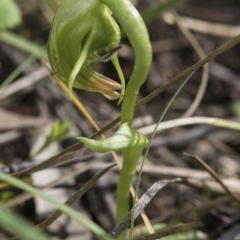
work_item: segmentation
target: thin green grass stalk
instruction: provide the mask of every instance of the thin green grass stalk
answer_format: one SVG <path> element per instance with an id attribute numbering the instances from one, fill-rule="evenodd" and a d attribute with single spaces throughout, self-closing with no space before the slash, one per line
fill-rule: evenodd
<path id="1" fill-rule="evenodd" d="M 36 60 L 36 57 L 32 55 L 30 56 L 23 62 L 13 71 L 11 73 L 3 82 L 0 86 L 0 94 L 3 90 L 3 89 L 7 87 L 18 75 L 32 63 Z"/>
<path id="2" fill-rule="evenodd" d="M 0 205 L 0 225 L 2 229 L 4 229 L 10 233 L 17 235 L 22 239 L 32 240 L 36 240 L 36 238 L 39 240 L 51 240 L 51 238 L 44 233 L 40 233 L 33 229 L 33 225 L 27 221 L 27 220 L 15 213 L 7 209 Z"/>
<path id="3" fill-rule="evenodd" d="M 34 43 L 27 39 L 23 37 L 16 34 L 12 33 L 8 31 L 3 31 L 1 32 L 0 33 L 0 39 L 8 44 L 13 46 L 32 55 L 33 55 L 38 58 L 45 59 L 43 60 L 48 60 L 46 49 L 44 47 L 37 45 L 39 44 Z"/>
<path id="4" fill-rule="evenodd" d="M 131 231 L 130 235 L 132 240 L 133 238 L 134 219 L 134 212 L 135 208 L 134 207 L 136 203 L 137 194 L 138 192 L 141 178 L 144 164 L 146 159 L 149 152 L 150 146 L 152 141 L 155 136 L 156 131 L 158 126 L 161 122 L 169 109 L 173 102 L 176 98 L 179 93 L 192 76 L 193 75 L 195 71 L 192 71 L 180 86 L 170 100 L 167 105 L 160 117 L 156 125 L 146 150 L 142 161 L 138 176 L 137 185 L 136 183 L 136 188 L 135 192 L 136 192 L 134 200 L 132 215 L 131 220 Z"/>
<path id="5" fill-rule="evenodd" d="M 60 202 L 44 193 L 37 189 L 27 184 L 21 180 L 9 175 L 0 172 L 0 180 L 1 180 L 10 184 L 31 194 L 31 195 L 39 197 L 47 202 L 51 204 L 70 217 L 76 221 L 80 224 L 84 226 L 95 234 L 102 239 L 107 240 L 113 240 L 104 230 L 85 216 L 83 214 L 79 213 L 70 207 Z"/>

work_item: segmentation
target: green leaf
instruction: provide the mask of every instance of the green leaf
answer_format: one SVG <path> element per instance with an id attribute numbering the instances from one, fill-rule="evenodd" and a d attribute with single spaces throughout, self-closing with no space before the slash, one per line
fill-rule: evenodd
<path id="1" fill-rule="evenodd" d="M 67 132 L 68 128 L 72 125 L 73 125 L 73 122 L 71 121 L 61 122 L 58 120 L 56 120 L 53 124 L 51 131 L 47 137 L 46 141 L 45 142 L 37 152 L 32 158 L 37 155 L 41 152 L 47 147 L 54 142 L 59 142 L 64 140 L 68 137 Z"/>
<path id="2" fill-rule="evenodd" d="M 123 123 L 118 130 L 113 136 L 102 141 L 98 141 L 82 137 L 80 137 L 76 138 L 81 141 L 88 147 L 93 151 L 102 153 L 110 151 L 122 150 L 127 148 L 136 147 L 142 147 L 142 149 L 146 147 L 148 143 L 148 139 L 131 126 L 127 123 Z"/>
<path id="3" fill-rule="evenodd" d="M 16 26 L 21 23 L 22 17 L 21 12 L 19 8 L 16 3 L 12 0 L 0 0 L 0 30 L 3 30 L 7 28 L 12 28 Z"/>
<path id="4" fill-rule="evenodd" d="M 73 125 L 73 122 L 71 121 L 61 122 L 58 120 L 56 120 L 53 125 L 51 132 L 49 135 L 47 139 L 48 144 L 49 144 L 56 141 L 61 141 L 67 138 L 67 131 L 69 127 Z"/>

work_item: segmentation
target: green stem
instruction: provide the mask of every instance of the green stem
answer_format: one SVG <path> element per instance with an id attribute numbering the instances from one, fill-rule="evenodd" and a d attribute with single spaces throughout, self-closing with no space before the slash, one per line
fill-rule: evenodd
<path id="1" fill-rule="evenodd" d="M 122 106 L 121 119 L 121 123 L 132 123 L 133 119 L 135 101 L 139 90 L 141 86 L 145 81 L 149 71 L 151 63 L 152 55 L 152 51 L 148 33 L 145 25 L 140 15 L 132 4 L 129 0 L 102 0 L 110 9 L 121 25 L 134 49 L 135 53 L 135 64 L 132 75 L 127 86 Z"/>
<path id="2" fill-rule="evenodd" d="M 121 124 L 126 123 L 132 124 L 133 120 L 135 103 L 140 88 L 146 79 L 150 68 L 152 56 L 152 51 L 148 33 L 145 25 L 139 13 L 131 3 L 129 0 L 108 0 L 102 0 L 110 9 L 121 25 L 134 49 L 135 53 L 135 65 L 124 95 L 121 113 Z M 120 174 L 117 192 L 117 213 L 116 220 L 118 224 L 128 212 L 129 208 L 129 191 L 132 179 L 136 171 L 138 160 L 145 146 L 141 146 L 137 145 L 136 147 L 128 148 L 123 150 L 123 165 Z M 117 239 L 121 240 L 125 240 L 126 233 L 124 233 Z"/>
<path id="3" fill-rule="evenodd" d="M 136 171 L 137 164 L 143 150 L 143 148 L 139 147 L 134 147 L 134 149 L 132 148 L 128 148 L 123 150 L 123 163 L 119 178 L 119 182 L 117 190 L 117 205 L 116 220 L 116 224 L 119 224 L 129 211 L 129 190 L 131 185 L 132 179 Z M 126 231 L 125 231 L 116 239 L 121 240 L 125 240 L 126 235 Z"/>
<path id="4" fill-rule="evenodd" d="M 129 160 L 127 161 L 123 161 L 123 163 L 121 173 L 119 179 L 119 183 L 123 183 L 119 185 L 117 191 L 117 199 L 120 202 L 125 204 L 120 204 L 120 205 L 117 209 L 117 217 L 116 222 L 118 223 L 126 216 L 125 207 L 129 205 L 129 191 L 131 184 L 132 178 L 135 173 L 138 161 L 133 161 L 134 159 L 138 160 L 142 152 L 142 149 L 137 149 L 135 146 L 134 151 L 130 148 L 123 150 L 123 158 Z"/>

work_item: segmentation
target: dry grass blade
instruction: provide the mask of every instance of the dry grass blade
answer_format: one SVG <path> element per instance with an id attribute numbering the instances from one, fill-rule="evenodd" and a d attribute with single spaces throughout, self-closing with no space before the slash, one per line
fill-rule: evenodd
<path id="1" fill-rule="evenodd" d="M 214 125 L 214 124 L 217 120 L 216 118 L 204 117 L 191 117 L 187 118 L 182 118 L 165 121 L 161 122 L 158 126 L 156 130 L 156 132 L 157 134 L 162 131 L 168 129 L 177 127 L 182 126 L 190 125 L 195 124 L 205 124 Z M 138 129 L 142 134 L 147 135 L 151 135 L 155 128 L 156 128 L 156 124 L 152 124 Z"/>
<path id="2" fill-rule="evenodd" d="M 79 175 L 88 170 L 90 167 L 91 166 L 95 164 L 95 161 L 88 161 L 88 162 L 73 169 L 63 175 L 60 176 L 60 178 L 56 179 L 41 187 L 40 189 L 43 190 L 43 191 L 54 187 L 69 180 L 70 179 L 72 179 L 78 175 Z M 6 202 L 5 201 L 4 206 L 9 207 L 14 207 L 33 197 L 31 194 L 24 192 L 23 193 L 12 198 Z M 105 164 L 103 168 L 100 168 L 103 170 L 109 166 L 109 164 Z M 95 169 L 98 170 L 100 169 Z"/>
<path id="3" fill-rule="evenodd" d="M 17 92 L 24 90 L 30 87 L 35 84 L 39 81 L 43 79 L 49 75 L 48 71 L 45 68 L 41 67 L 33 72 L 19 79 L 10 85 L 5 89 L 0 92 L 0 100 L 2 100 L 6 98 L 11 96 Z"/>
<path id="4" fill-rule="evenodd" d="M 28 175 L 35 172 L 46 169 L 47 168 L 52 167 L 60 163 L 62 163 L 59 159 L 66 154 L 70 152 L 72 152 L 81 148 L 83 145 L 80 141 L 80 143 L 78 142 L 69 147 L 52 157 L 44 161 L 33 167 L 31 167 L 27 169 L 22 170 L 12 174 L 14 176 L 20 177 L 21 176 Z M 67 160 L 64 158 L 62 158 L 63 162 L 64 162 Z"/>
<path id="5" fill-rule="evenodd" d="M 194 36 L 191 32 L 181 16 L 174 10 L 171 10 L 167 13 L 171 14 L 174 19 L 176 24 L 193 48 L 199 57 L 201 59 L 205 59 L 206 55 L 204 51 Z M 207 85 L 209 77 L 209 65 L 208 63 L 203 66 L 203 69 L 201 83 L 199 87 L 198 91 L 194 100 L 188 109 L 183 115 L 183 117 L 188 117 L 194 114 L 194 113 L 198 107 L 203 97 L 206 90 Z"/>
<path id="6" fill-rule="evenodd" d="M 184 178 L 178 178 L 180 179 L 176 182 L 185 184 L 190 187 L 200 189 L 204 189 L 210 191 L 214 193 L 221 194 L 225 194 L 226 192 L 226 190 L 217 182 L 210 180 L 201 180 L 190 178 L 182 177 Z M 225 181 L 224 183 L 228 188 L 229 190 L 231 187 L 231 192 L 239 195 L 240 193 L 240 188 L 239 181 L 236 181 L 232 183 L 228 181 Z M 228 196 L 230 196 L 229 194 Z M 231 198 L 232 200 L 232 197 Z"/>
<path id="7" fill-rule="evenodd" d="M 160 190 L 168 184 L 176 181 L 175 180 L 175 179 L 171 180 L 161 180 L 153 184 L 147 191 L 140 199 L 137 203 L 135 207 L 134 214 L 134 219 L 136 219 L 139 215 L 145 208 L 158 191 Z M 130 211 L 128 215 L 121 221 L 119 225 L 114 228 L 110 233 L 110 237 L 111 236 L 114 238 L 116 238 L 121 235 L 122 232 L 126 230 L 129 226 L 131 219 L 132 211 Z"/>
<path id="8" fill-rule="evenodd" d="M 209 55 L 203 59 L 194 64 L 190 67 L 185 70 L 160 87 L 144 98 L 136 104 L 136 109 L 144 105 L 150 101 L 163 92 L 171 86 L 177 82 L 181 80 L 192 72 L 196 71 L 206 63 L 211 61 L 213 59 L 225 52 L 240 42 L 240 35 L 238 35 L 233 38 L 229 40 L 222 45 L 214 51 Z"/>
<path id="9" fill-rule="evenodd" d="M 177 233 L 199 227 L 203 224 L 199 222 L 194 222 L 192 223 L 184 224 L 177 226 L 172 227 L 165 230 L 160 231 L 162 232 L 158 232 L 154 234 L 152 234 L 147 236 L 134 239 L 135 240 L 153 240 L 168 236 Z"/>
<path id="10" fill-rule="evenodd" d="M 184 20 L 175 10 L 172 9 L 165 13 L 165 15 L 166 15 L 173 20 L 178 27 L 182 33 L 186 38 L 201 60 L 202 59 L 206 57 L 206 55 L 204 51 L 198 42 L 185 23 Z M 191 116 L 195 112 L 201 101 L 205 92 L 208 81 L 209 75 L 209 64 L 205 64 L 203 67 L 203 70 L 201 82 L 199 89 L 194 100 L 188 109 L 183 115 L 183 117 L 187 117 Z M 162 3 L 164 1 L 158 0 Z"/>
<path id="11" fill-rule="evenodd" d="M 18 114 L 13 111 L 9 111 L 2 108 L 0 108 L 0 114 L 1 118 L 0 125 L 0 130 L 3 131 L 17 129 L 21 129 L 35 127 L 44 126 L 42 125 L 46 124 L 50 122 L 50 119 L 45 119 L 47 118 L 29 116 Z M 21 121 L 18 120 L 21 119 Z"/>
<path id="12" fill-rule="evenodd" d="M 75 202 L 84 194 L 91 188 L 92 188 L 95 183 L 106 173 L 113 167 L 117 165 L 116 164 L 112 164 L 114 165 L 111 165 L 100 172 L 92 178 L 86 183 L 77 191 L 65 202 L 65 204 L 70 206 Z M 45 229 L 55 221 L 62 215 L 62 212 L 58 210 L 57 210 L 46 219 L 39 224 L 35 226 L 36 229 L 40 231 L 42 231 Z M 14 240 L 20 239 L 17 237 L 15 237 L 11 239 Z"/>
<path id="13" fill-rule="evenodd" d="M 159 217 L 153 220 L 153 222 L 163 222 L 176 218 L 180 216 L 188 215 L 190 213 L 207 211 L 208 209 L 213 208 L 219 205 L 224 204 L 231 201 L 233 199 L 229 196 L 222 196 L 224 197 L 220 197 L 212 201 L 207 201 L 207 203 L 203 204 L 203 205 L 191 207 L 187 207 L 184 209 L 180 210 L 176 210 L 165 215 Z"/>
<path id="14" fill-rule="evenodd" d="M 219 37 L 223 38 L 227 38 L 232 37 L 238 35 L 240 31 L 239 29 L 239 25 L 228 24 L 224 24 L 217 22 L 207 21 L 200 19 L 189 17 L 184 17 L 186 16 L 182 17 L 182 18 L 189 29 L 193 31 L 201 33 Z M 171 25 L 175 24 L 172 18 L 170 17 L 169 16 L 168 12 L 164 12 L 162 16 L 165 22 Z"/>
<path id="15" fill-rule="evenodd" d="M 189 158 L 194 160 L 207 170 L 212 177 L 216 180 L 229 195 L 235 200 L 239 203 L 240 203 L 240 199 L 233 194 L 223 182 L 216 172 L 206 164 L 203 160 L 196 156 L 187 154 L 188 153 L 184 153 L 185 156 L 189 157 Z"/>

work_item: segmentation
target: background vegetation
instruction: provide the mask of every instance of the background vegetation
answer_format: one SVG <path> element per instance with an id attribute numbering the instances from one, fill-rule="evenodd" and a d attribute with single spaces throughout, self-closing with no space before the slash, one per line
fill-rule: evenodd
<path id="1" fill-rule="evenodd" d="M 34 0 L 0 0 L 0 152 L 1 172 L 15 175 L 36 188 L 27 190 L 24 184 L 19 186 L 23 191 L 16 187 L 18 183 L 13 182 L 11 187 L 2 180 L 0 194 L 0 239 L 11 239 L 14 235 L 22 234 L 22 239 L 96 239 L 96 234 L 106 239 L 102 229 L 109 233 L 113 228 L 115 216 L 115 198 L 118 175 L 118 168 L 105 169 L 114 162 L 112 154 L 97 154 L 80 146 L 75 137 L 82 136 L 89 136 L 97 130 L 51 76 L 46 66 L 46 46 L 51 22 L 58 5 L 62 1 Z M 169 184 L 159 191 L 144 210 L 156 231 L 185 223 L 201 222 L 202 226 L 190 225 L 196 230 L 190 230 L 160 239 L 169 240 L 206 239 L 229 240 L 238 239 L 240 219 L 239 210 L 240 188 L 240 131 L 216 127 L 216 118 L 239 121 L 240 113 L 240 45 L 235 45 L 215 58 L 210 59 L 210 64 L 198 69 L 173 103 L 166 115 L 151 145 L 144 167 L 138 195 L 142 196 L 158 180 L 170 180 L 178 178 L 174 183 Z M 135 0 L 134 4 L 140 12 L 147 24 L 153 49 L 153 61 L 148 78 L 138 97 L 139 101 L 169 81 L 183 71 L 213 52 L 226 41 L 240 33 L 240 21 L 239 16 L 240 2 L 236 0 L 208 1 L 189 0 L 141 1 Z M 136 110 L 134 124 L 143 134 L 150 137 L 161 114 L 179 86 L 179 81 Z M 77 97 L 101 129 L 119 116 L 120 108 L 115 101 L 109 101 L 99 94 L 76 90 Z M 55 208 L 40 199 L 45 198 L 44 192 L 60 202 L 75 203 L 73 212 L 54 202 L 55 207 L 61 208 L 66 213 L 59 218 L 47 228 L 44 235 L 37 235 L 34 230 L 28 231 L 31 227 L 40 223 L 54 212 Z M 134 53 L 123 33 L 122 47 L 119 51 L 120 60 L 126 79 L 131 75 L 134 59 Z M 99 72 L 113 79 L 119 80 L 111 63 L 94 65 Z M 134 233 L 136 237 L 148 234 L 139 216 L 135 223 Z M 116 131 L 117 126 L 110 127 L 105 135 L 110 136 Z M 209 168 L 200 163 L 202 158 Z M 44 229 L 49 222 L 38 227 Z M 90 218 L 96 225 L 87 222 Z M 31 166 L 34 173 L 29 176 Z M 83 222 L 84 227 L 75 222 Z M 38 188 L 40 192 L 32 192 Z M 92 178 L 92 183 L 87 182 Z"/>

